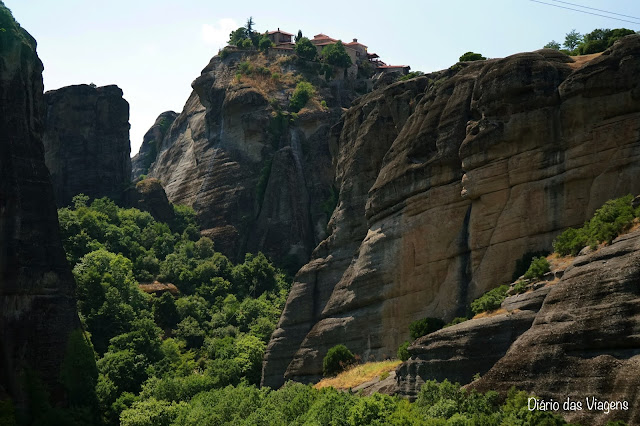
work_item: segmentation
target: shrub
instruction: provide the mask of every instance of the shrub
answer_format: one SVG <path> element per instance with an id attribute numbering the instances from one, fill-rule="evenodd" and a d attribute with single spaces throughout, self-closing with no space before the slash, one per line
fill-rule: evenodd
<path id="1" fill-rule="evenodd" d="M 480 297 L 471 303 L 471 309 L 476 315 L 482 312 L 498 309 L 506 297 L 509 286 L 503 285 L 484 294 Z"/>
<path id="2" fill-rule="evenodd" d="M 540 256 L 545 257 L 550 254 L 548 251 L 527 251 L 522 257 L 516 261 L 516 264 L 514 272 L 512 276 L 512 281 L 515 281 L 527 271 L 533 259 Z"/>
<path id="3" fill-rule="evenodd" d="M 638 211 L 634 211 L 632 204 L 632 195 L 628 195 L 617 199 L 607 201 L 602 207 L 597 210 L 592 218 L 585 223 L 583 227 L 578 229 L 572 228 L 567 229 L 555 239 L 553 244 L 554 250 L 562 256 L 570 255 L 576 255 L 583 248 L 587 245 L 595 246 L 602 242 L 611 243 L 613 239 L 630 226 L 634 218 L 638 216 Z"/>
<path id="4" fill-rule="evenodd" d="M 254 70 L 254 66 L 249 62 L 247 61 L 243 61 L 245 62 L 241 62 L 238 66 L 239 73 L 243 75 L 250 75 L 252 74 Z"/>
<path id="5" fill-rule="evenodd" d="M 545 257 L 538 257 L 533 259 L 527 271 L 524 275 L 524 279 L 539 279 L 543 277 L 546 273 L 550 271 L 550 267 L 549 263 Z"/>
<path id="6" fill-rule="evenodd" d="M 446 328 L 466 321 L 469 319 L 466 317 L 456 317 L 450 322 L 443 326 L 443 328 Z"/>
<path id="7" fill-rule="evenodd" d="M 554 251 L 563 256 L 571 255 L 573 256 L 577 255 L 582 248 L 586 246 L 587 242 L 587 235 L 582 229 L 568 228 L 554 240 L 553 245 Z"/>
<path id="8" fill-rule="evenodd" d="M 302 81 L 297 84 L 296 88 L 293 93 L 290 102 L 290 111 L 297 112 L 305 106 L 311 97 L 315 94 L 315 90 L 312 84 L 308 82 Z"/>
<path id="9" fill-rule="evenodd" d="M 444 327 L 445 322 L 438 318 L 427 317 L 416 321 L 412 322 L 409 327 L 411 338 L 414 340 L 418 338 L 436 331 Z"/>
<path id="10" fill-rule="evenodd" d="M 340 40 L 335 43 L 330 45 L 325 46 L 322 50 L 322 60 L 328 64 L 339 67 L 346 68 L 352 65 L 352 61 L 345 48 Z"/>
<path id="11" fill-rule="evenodd" d="M 485 57 L 478 53 L 470 52 L 466 52 L 459 58 L 459 62 L 466 62 L 471 61 L 486 60 L 486 57 Z"/>
<path id="12" fill-rule="evenodd" d="M 526 283 L 523 281 L 518 281 L 515 285 L 513 289 L 513 293 L 516 294 L 520 294 L 526 292 L 527 286 L 526 288 Z"/>
<path id="13" fill-rule="evenodd" d="M 398 80 L 399 81 L 404 81 L 420 76 L 424 75 L 425 74 L 421 71 L 412 71 L 405 75 L 401 76 Z"/>
<path id="14" fill-rule="evenodd" d="M 397 357 L 403 362 L 408 360 L 410 356 L 409 352 L 408 351 L 408 347 L 410 343 L 409 341 L 404 341 L 399 347 L 397 353 Z"/>
<path id="15" fill-rule="evenodd" d="M 353 354 L 345 345 L 340 344 L 330 348 L 323 360 L 323 372 L 324 376 L 334 376 L 343 371 L 350 365 L 354 363 L 355 357 Z"/>

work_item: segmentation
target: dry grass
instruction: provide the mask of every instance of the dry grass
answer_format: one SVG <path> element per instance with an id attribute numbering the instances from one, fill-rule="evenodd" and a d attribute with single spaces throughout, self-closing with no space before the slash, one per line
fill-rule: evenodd
<path id="1" fill-rule="evenodd" d="M 576 258 L 570 255 L 566 256 L 561 256 L 557 253 L 553 253 L 547 257 L 547 261 L 548 260 L 550 264 L 550 268 L 552 271 L 560 269 L 566 269 L 573 261 Z"/>
<path id="2" fill-rule="evenodd" d="M 573 61 L 567 64 L 573 69 L 577 69 L 581 67 L 587 63 L 588 62 L 594 59 L 602 54 L 602 52 L 598 53 L 591 54 L 572 57 Z"/>
<path id="3" fill-rule="evenodd" d="M 474 316 L 472 319 L 476 319 L 492 317 L 495 316 L 508 313 L 507 309 L 501 308 L 500 308 L 495 310 L 482 312 Z"/>
<path id="4" fill-rule="evenodd" d="M 323 379 L 313 387 L 319 389 L 326 387 L 332 387 L 336 389 L 349 389 L 370 381 L 384 373 L 388 373 L 394 370 L 403 361 L 397 360 L 389 360 L 385 361 L 365 363 L 351 368 L 335 377 Z"/>
<path id="5" fill-rule="evenodd" d="M 246 61 L 253 67 L 253 71 L 249 74 L 238 74 L 236 78 L 232 84 L 246 84 L 255 89 L 268 98 L 276 92 L 287 90 L 293 90 L 297 82 L 301 80 L 301 76 L 297 75 L 292 72 L 284 72 L 282 67 L 283 63 L 280 59 L 271 62 L 263 53 L 255 56 L 247 58 Z M 270 73 L 262 74 L 257 71 L 260 68 L 267 69 Z"/>

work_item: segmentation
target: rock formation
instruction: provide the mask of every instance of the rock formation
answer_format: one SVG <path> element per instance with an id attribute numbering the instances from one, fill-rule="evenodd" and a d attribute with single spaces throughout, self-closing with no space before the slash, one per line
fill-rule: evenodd
<path id="1" fill-rule="evenodd" d="M 493 367 L 505 354 L 516 339 L 529 329 L 546 296 L 553 287 L 545 286 L 528 293 L 508 297 L 503 303 L 504 313 L 476 319 L 445 328 L 417 339 L 408 349 L 411 357 L 398 368 L 396 392 L 411 399 L 415 398 L 426 380 L 450 381 L 468 385 L 476 375 L 483 375 Z"/>
<path id="2" fill-rule="evenodd" d="M 134 207 L 150 213 L 156 221 L 167 223 L 172 223 L 175 217 L 173 207 L 169 201 L 163 188 L 159 180 L 152 178 L 147 178 L 137 183 L 134 187 L 127 190 L 125 196 L 125 204 L 129 207 Z"/>
<path id="3" fill-rule="evenodd" d="M 344 125 L 336 149 L 336 183 L 340 191 L 338 205 L 330 221 L 330 236 L 315 249 L 312 260 L 299 271 L 277 329 L 271 338 L 264 361 L 263 384 L 278 388 L 287 379 L 315 381 L 322 372 L 322 359 L 329 348 L 341 342 L 365 360 L 392 357 L 400 343 L 408 338 L 408 323 L 426 316 L 450 319 L 462 313 L 469 302 L 490 288 L 510 281 L 517 260 L 527 252 L 550 249 L 552 239 L 566 227 L 580 225 L 607 199 L 640 191 L 640 129 L 640 87 L 636 77 L 640 67 L 640 35 L 624 37 L 606 52 L 586 63 L 578 63 L 558 51 L 544 50 L 480 62 L 459 64 L 446 71 L 395 84 L 362 97 L 344 115 Z"/>
<path id="4" fill-rule="evenodd" d="M 171 203 L 191 205 L 197 213 L 204 234 L 214 240 L 216 248 L 235 260 L 242 260 L 246 252 L 263 252 L 272 259 L 294 271 L 308 260 L 312 250 L 326 235 L 326 224 L 333 208 L 333 172 L 328 142 L 332 125 L 339 120 L 340 107 L 307 109 L 300 112 L 296 118 L 280 109 L 288 107 L 288 98 L 296 85 L 282 83 L 277 89 L 270 91 L 236 78 L 238 64 L 247 60 L 259 60 L 250 53 L 236 52 L 222 58 L 216 55 L 192 85 L 194 90 L 181 113 L 171 125 L 163 139 L 148 175 L 161 180 Z M 326 88 L 323 97 L 331 102 L 331 90 Z"/>
<path id="5" fill-rule="evenodd" d="M 146 175 L 152 164 L 156 159 L 164 137 L 171 125 L 175 120 L 178 114 L 172 111 L 166 111 L 159 115 L 154 124 L 145 134 L 139 152 L 132 159 L 132 172 L 131 179 L 135 180 L 141 175 Z"/>
<path id="6" fill-rule="evenodd" d="M 29 413 L 27 389 L 25 385 L 25 372 L 35 373 L 49 389 L 53 399 L 58 402 L 64 401 L 65 394 L 59 382 L 61 368 L 69 335 L 73 329 L 79 327 L 74 296 L 74 282 L 63 251 L 59 235 L 54 195 L 48 171 L 45 165 L 42 141 L 44 111 L 42 74 L 43 66 L 36 53 L 36 41 L 14 21 L 8 9 L 0 2 L 0 86 L 0 358 L 0 400 L 11 398 L 22 413 Z"/>
<path id="7" fill-rule="evenodd" d="M 45 150 L 45 160 L 51 174 L 57 205 L 62 206 L 69 205 L 73 196 L 82 193 L 92 198 L 108 197 L 120 203 L 123 193 L 130 181 L 131 169 L 129 131 L 129 105 L 123 98 L 123 91 L 116 86 L 93 87 L 88 85 L 74 85 L 45 93 L 46 111 L 45 131 L 43 139 Z"/>
<path id="8" fill-rule="evenodd" d="M 603 424 L 612 420 L 623 420 L 632 424 L 640 424 L 640 413 L 637 408 L 640 402 L 638 367 L 640 362 L 640 289 L 638 285 L 640 278 L 640 230 L 615 239 L 613 244 L 594 253 L 578 257 L 566 271 L 561 281 L 552 287 L 532 325 L 509 349 L 488 373 L 471 385 L 475 389 L 506 391 L 512 386 L 529 391 L 547 400 L 565 401 L 567 397 L 574 401 L 581 401 L 584 410 L 565 413 L 568 419 L 586 424 Z M 628 401 L 629 410 L 589 410 L 584 399 L 594 397 L 602 401 Z"/>

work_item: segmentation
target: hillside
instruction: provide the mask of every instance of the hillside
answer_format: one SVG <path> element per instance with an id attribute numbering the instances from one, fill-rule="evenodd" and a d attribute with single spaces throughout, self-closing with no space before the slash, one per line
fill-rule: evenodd
<path id="1" fill-rule="evenodd" d="M 600 52 L 576 57 L 550 48 L 487 60 L 474 52 L 462 56 L 478 59 L 425 75 L 408 72 L 409 66 L 371 66 L 383 63 L 356 39 L 346 44 L 359 65 L 329 63 L 327 57 L 343 44 L 321 33 L 307 41 L 310 57 L 298 52 L 288 32 L 253 32 L 253 19 L 230 34 L 229 45 L 214 56 L 192 84 L 192 92 L 181 112 L 163 111 L 146 134 L 139 154 L 130 160 L 129 106 L 118 86 L 75 85 L 44 93 L 35 40 L 23 30 L 0 0 L 0 353 L 0 425 L 38 425 L 381 424 L 603 424 L 618 420 L 640 425 L 639 395 L 640 201 L 640 186 L 640 35 L 617 31 Z M 550 401 L 586 401 L 585 409 L 529 410 L 532 394 Z M 593 398 L 631 408 L 588 408 Z M 586 34 L 590 53 L 598 50 Z"/>
<path id="2" fill-rule="evenodd" d="M 422 317 L 439 317 L 446 321 L 463 314 L 470 301 L 493 287 L 510 282 L 517 261 L 527 253 L 550 249 L 552 239 L 567 227 L 581 224 L 609 198 L 639 192 L 637 176 L 640 145 L 638 122 L 640 106 L 635 75 L 640 55 L 640 36 L 628 36 L 601 55 L 574 70 L 571 58 L 557 51 L 543 50 L 504 58 L 458 65 L 446 71 L 395 84 L 359 98 L 344 116 L 336 159 L 336 186 L 340 189 L 338 205 L 330 222 L 331 235 L 314 251 L 314 258 L 299 271 L 278 327 L 268 347 L 263 374 L 263 385 L 278 386 L 290 379 L 308 382 L 320 380 L 323 356 L 332 345 L 344 344 L 364 359 L 386 359 L 408 336 L 408 324 Z"/>
<path id="3" fill-rule="evenodd" d="M 332 128 L 338 121 L 342 111 L 355 97 L 354 80 L 328 79 L 318 74 L 317 63 L 251 51 L 234 51 L 213 58 L 192 85 L 194 90 L 181 113 L 173 120 L 164 120 L 164 133 L 149 137 L 134 160 L 134 168 L 162 181 L 171 202 L 192 206 L 197 213 L 204 235 L 211 237 L 222 252 L 236 260 L 248 252 L 261 251 L 293 272 L 307 262 L 314 247 L 327 236 L 326 225 L 335 204 L 331 148 Z M 303 81 L 310 99 L 300 108 L 292 103 Z M 143 155 L 151 168 L 147 171 L 139 165 Z"/>

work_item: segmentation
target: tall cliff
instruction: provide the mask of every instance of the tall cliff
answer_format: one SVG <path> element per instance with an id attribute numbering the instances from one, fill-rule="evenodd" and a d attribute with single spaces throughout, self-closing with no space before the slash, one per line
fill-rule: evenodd
<path id="1" fill-rule="evenodd" d="M 448 70 L 390 86 L 360 98 L 344 115 L 344 123 L 336 148 L 336 185 L 340 188 L 338 205 L 330 221 L 330 235 L 315 249 L 312 260 L 299 271 L 278 327 L 269 343 L 263 368 L 263 384 L 278 387 L 287 379 L 314 381 L 321 375 L 323 357 L 331 346 L 342 343 L 366 360 L 392 356 L 401 342 L 408 339 L 409 322 L 428 316 L 450 319 L 463 312 L 468 303 L 486 290 L 510 281 L 517 260 L 526 252 L 551 248 L 551 241 L 563 228 L 582 224 L 606 199 L 640 191 L 640 128 L 640 86 L 636 77 L 640 68 L 640 35 L 625 37 L 600 56 L 576 60 L 550 49 L 476 63 L 461 63 Z"/>
<path id="2" fill-rule="evenodd" d="M 47 92 L 44 96 L 46 107 L 45 131 L 43 139 L 45 150 L 45 160 L 53 182 L 56 201 L 58 206 L 65 206 L 70 204 L 72 197 L 80 193 L 96 198 L 106 196 L 120 202 L 126 187 L 130 183 L 131 169 L 129 132 L 129 105 L 123 98 L 123 91 L 116 86 L 93 87 L 88 85 L 75 85 Z"/>
<path id="3" fill-rule="evenodd" d="M 151 167 L 152 163 L 156 160 L 163 140 L 168 130 L 179 114 L 172 111 L 166 111 L 159 115 L 151 128 L 144 135 L 142 144 L 137 154 L 131 159 L 132 167 L 132 172 L 131 179 L 134 180 L 142 175 L 146 175 Z"/>
<path id="4" fill-rule="evenodd" d="M 213 239 L 217 249 L 236 260 L 242 259 L 245 253 L 261 251 L 280 264 L 295 270 L 307 261 L 314 247 L 326 237 L 326 225 L 334 205 L 333 173 L 329 143 L 332 125 L 338 121 L 341 113 L 340 102 L 350 102 L 350 91 L 341 89 L 345 82 L 338 81 L 329 85 L 315 77 L 317 92 L 329 105 L 328 109 L 315 100 L 297 114 L 288 114 L 289 100 L 299 78 L 299 73 L 295 66 L 282 58 L 265 57 L 257 54 L 237 52 L 222 58 L 216 55 L 192 85 L 194 90 L 182 111 L 173 122 L 164 137 L 148 175 L 161 181 L 171 202 L 193 206 L 197 213 L 204 234 Z M 263 73 L 246 72 L 251 66 Z M 241 73 L 240 66 L 244 67 L 246 74 Z"/>
<path id="5" fill-rule="evenodd" d="M 60 383 L 60 373 L 69 336 L 73 329 L 79 327 L 74 298 L 74 282 L 63 251 L 59 235 L 54 195 L 48 171 L 45 165 L 42 141 L 44 111 L 42 74 L 43 66 L 36 53 L 36 41 L 14 21 L 8 9 L 0 1 L 0 122 L 0 376 L 0 400 L 11 397 L 21 412 L 29 413 L 27 384 L 34 373 L 49 389 L 55 402 L 65 401 L 65 393 Z"/>

